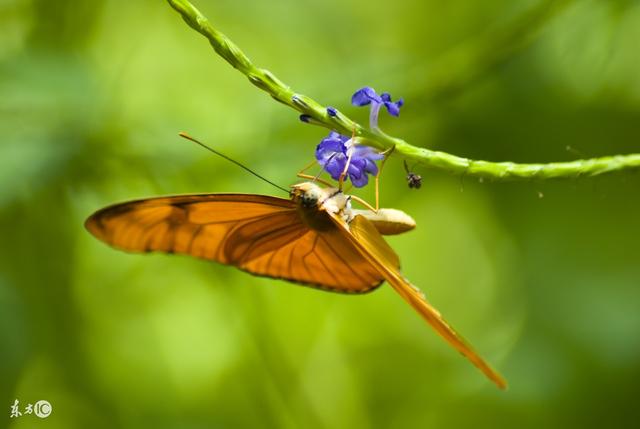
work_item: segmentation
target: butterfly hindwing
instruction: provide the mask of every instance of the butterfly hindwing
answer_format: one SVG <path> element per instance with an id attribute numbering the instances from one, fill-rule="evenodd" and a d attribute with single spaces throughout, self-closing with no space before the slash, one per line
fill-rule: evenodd
<path id="1" fill-rule="evenodd" d="M 249 260 L 238 267 L 256 274 L 296 281 L 316 286 L 326 290 L 348 293 L 364 293 L 372 290 L 381 284 L 384 278 L 336 228 L 328 231 L 319 232 L 308 229 L 301 236 L 291 230 L 288 243 L 274 249 L 271 243 L 265 240 L 265 246 L 271 247 L 268 252 L 261 252 L 260 256 Z M 278 237 L 285 241 L 288 237 Z"/>

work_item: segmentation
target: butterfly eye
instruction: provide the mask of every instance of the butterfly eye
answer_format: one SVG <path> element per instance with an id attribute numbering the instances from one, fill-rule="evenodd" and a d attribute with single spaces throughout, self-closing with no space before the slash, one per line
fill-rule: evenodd
<path id="1" fill-rule="evenodd" d="M 315 193 L 311 192 L 305 192 L 302 196 L 302 205 L 307 208 L 312 208 L 316 206 L 318 201 L 318 197 Z"/>

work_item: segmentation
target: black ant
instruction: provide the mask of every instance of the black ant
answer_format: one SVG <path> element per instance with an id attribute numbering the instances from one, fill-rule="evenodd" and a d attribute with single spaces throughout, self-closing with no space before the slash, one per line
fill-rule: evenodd
<path id="1" fill-rule="evenodd" d="M 418 189 L 421 187 L 422 183 L 422 178 L 421 176 L 410 171 L 407 164 L 406 159 L 404 162 L 404 167 L 407 174 L 406 178 L 407 182 L 409 188 L 413 188 Z"/>

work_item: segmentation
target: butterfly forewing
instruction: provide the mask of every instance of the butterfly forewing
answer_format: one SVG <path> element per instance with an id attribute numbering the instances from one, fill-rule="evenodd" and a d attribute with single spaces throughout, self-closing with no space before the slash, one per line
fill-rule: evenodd
<path id="1" fill-rule="evenodd" d="M 371 290 L 383 282 L 383 277 L 337 228 L 320 233 L 311 229 L 303 223 L 292 201 L 268 196 L 237 194 L 206 194 L 153 198 L 114 205 L 96 212 L 86 222 L 87 229 L 98 238 L 117 248 L 135 252 L 156 251 L 185 254 L 236 266 L 253 274 L 284 279 L 333 291 L 349 293 L 363 293 Z"/>
<path id="2" fill-rule="evenodd" d="M 358 249 L 369 262 L 378 269 L 389 283 L 446 341 L 467 358 L 500 388 L 506 388 L 506 382 L 503 377 L 490 367 L 456 331 L 446 322 L 438 311 L 426 300 L 425 296 L 400 273 L 397 264 L 397 256 L 384 240 L 373 224 L 363 216 L 357 215 L 348 225 L 337 216 L 332 216 L 333 221 Z"/>
<path id="3" fill-rule="evenodd" d="M 207 259 L 213 259 L 225 263 L 227 258 L 221 247 L 225 237 L 235 226 L 282 213 L 289 213 L 291 219 L 295 219 L 295 207 L 291 201 L 277 198 L 238 194 L 220 194 L 216 195 L 190 195 L 145 199 L 115 205 L 100 210 L 87 219 L 86 224 L 87 229 L 100 239 L 117 248 L 136 252 L 157 251 L 184 253 Z"/>

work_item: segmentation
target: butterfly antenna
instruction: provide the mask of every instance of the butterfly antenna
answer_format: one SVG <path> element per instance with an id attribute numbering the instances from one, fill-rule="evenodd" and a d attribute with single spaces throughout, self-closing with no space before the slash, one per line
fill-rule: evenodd
<path id="1" fill-rule="evenodd" d="M 192 137 L 184 132 L 180 132 L 179 135 L 180 136 L 197 144 L 209 151 L 231 162 L 245 170 L 253 175 L 277 188 L 289 194 L 290 191 L 281 186 L 278 185 L 266 178 L 247 167 L 239 162 L 227 156 L 222 153 L 217 151 L 203 143 Z"/>

